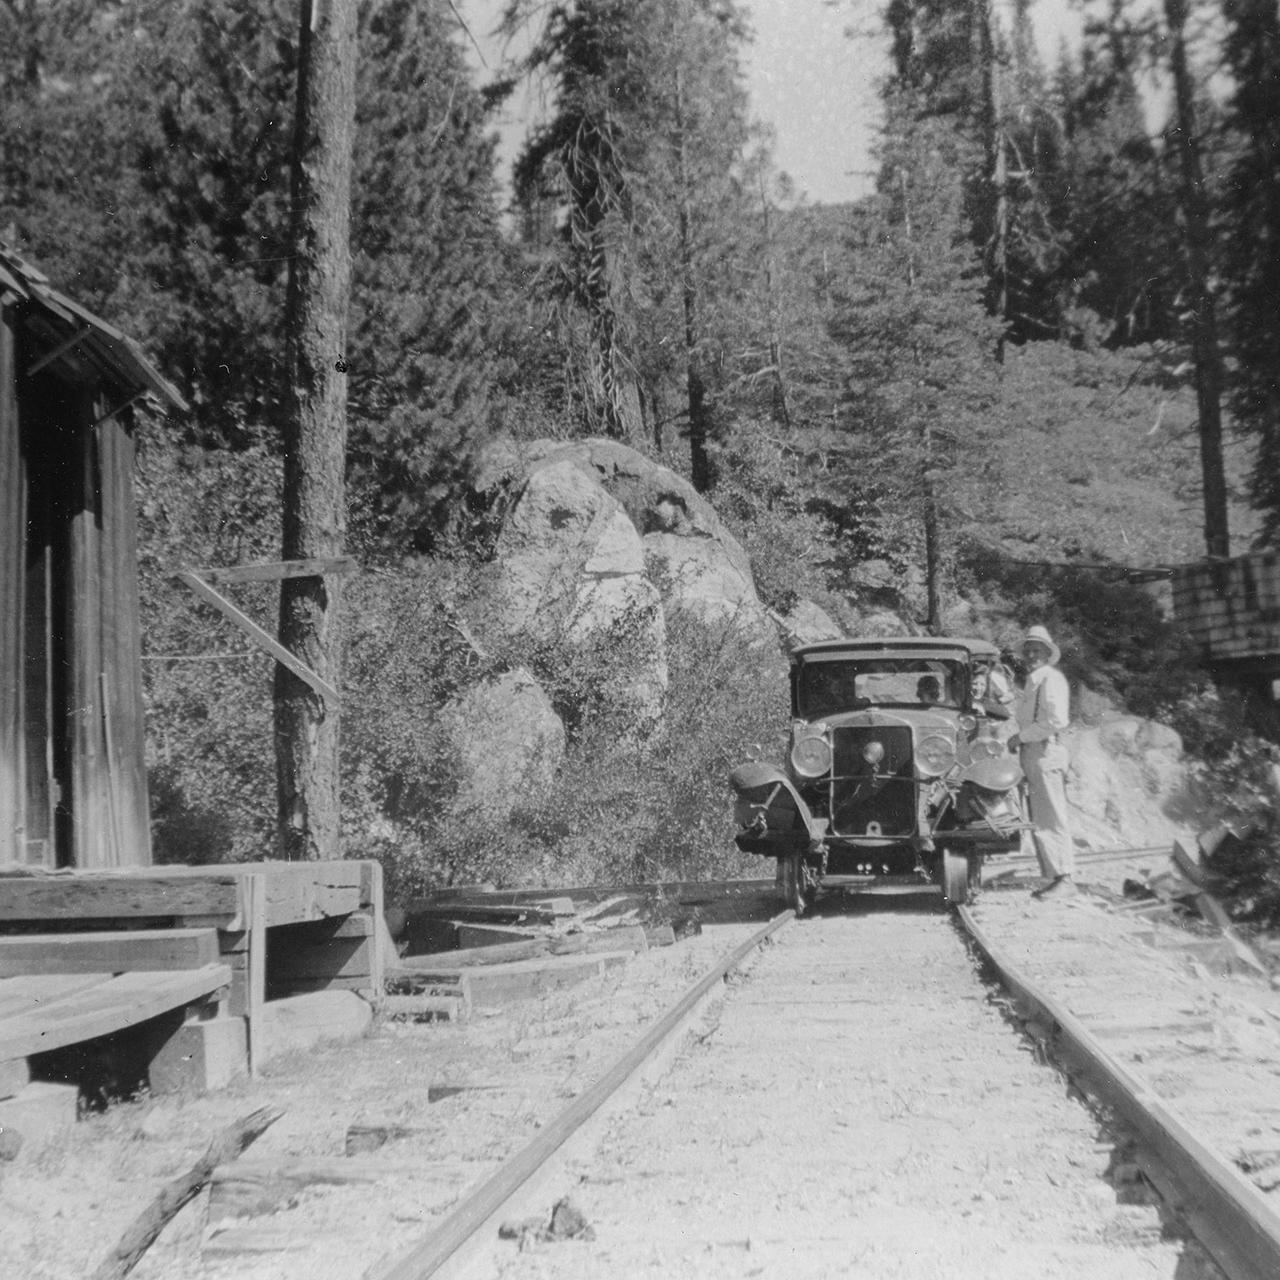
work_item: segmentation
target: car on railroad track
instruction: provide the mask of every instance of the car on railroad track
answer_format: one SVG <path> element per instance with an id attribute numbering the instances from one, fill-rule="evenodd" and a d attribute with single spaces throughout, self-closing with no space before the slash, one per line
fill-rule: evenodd
<path id="1" fill-rule="evenodd" d="M 778 883 L 789 905 L 802 915 L 822 887 L 863 888 L 889 884 L 936 884 L 954 906 L 969 902 L 978 890 L 985 855 L 1016 850 L 1026 828 L 1025 784 L 1017 757 L 1008 749 L 1012 681 L 996 647 L 986 640 L 938 637 L 887 637 L 822 641 L 795 649 L 791 656 L 791 722 L 784 768 L 752 759 L 731 772 L 739 849 L 776 859 Z M 995 687 L 1006 695 L 1004 706 L 989 693 Z"/>

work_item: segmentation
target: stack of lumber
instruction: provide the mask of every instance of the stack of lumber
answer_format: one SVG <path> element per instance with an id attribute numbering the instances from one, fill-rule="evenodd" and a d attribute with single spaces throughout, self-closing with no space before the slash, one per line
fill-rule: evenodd
<path id="1" fill-rule="evenodd" d="M 399 934 L 399 958 L 390 960 L 383 1014 L 394 1020 L 466 1019 L 476 1005 L 500 1004 L 586 981 L 654 946 L 669 945 L 701 928 L 695 913 L 665 903 L 659 908 L 652 894 L 621 892 L 587 902 L 569 895 L 538 897 L 525 893 L 503 894 L 479 891 L 454 891 L 415 901 L 390 914 Z"/>

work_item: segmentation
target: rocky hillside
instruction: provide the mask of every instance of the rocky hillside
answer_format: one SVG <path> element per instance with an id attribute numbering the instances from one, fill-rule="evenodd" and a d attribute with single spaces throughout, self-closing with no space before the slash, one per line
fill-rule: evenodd
<path id="1" fill-rule="evenodd" d="M 478 649 L 486 653 L 559 645 L 567 663 L 575 652 L 607 651 L 594 712 L 619 741 L 630 739 L 636 749 L 668 738 L 690 710 L 671 694 L 671 665 L 689 658 L 672 650 L 693 635 L 729 638 L 755 657 L 753 678 L 774 681 L 784 718 L 785 653 L 791 645 L 836 636 L 911 632 L 912 623 L 883 607 L 884 583 L 867 593 L 872 605 L 850 601 L 841 627 L 815 602 L 801 599 L 786 618 L 770 612 L 759 599 L 746 553 L 710 504 L 675 472 L 612 440 L 503 444 L 490 451 L 481 486 L 502 514 L 489 578 L 472 607 L 469 625 Z M 1181 740 L 1164 725 L 1134 717 L 1087 690 L 1079 692 L 1071 743 L 1073 763 L 1069 787 L 1081 839 L 1094 848 L 1163 844 L 1186 833 L 1195 816 L 1189 811 Z M 447 708 L 461 770 L 453 802 L 455 813 L 498 824 L 563 779 L 569 738 L 555 696 L 526 665 L 490 673 L 460 694 Z M 704 797 L 708 811 L 723 810 L 718 824 L 724 857 L 728 857 L 727 795 L 721 785 Z M 970 617 L 965 622 L 987 633 L 1008 621 Z M 770 741 L 777 754 L 786 719 L 780 717 Z"/>

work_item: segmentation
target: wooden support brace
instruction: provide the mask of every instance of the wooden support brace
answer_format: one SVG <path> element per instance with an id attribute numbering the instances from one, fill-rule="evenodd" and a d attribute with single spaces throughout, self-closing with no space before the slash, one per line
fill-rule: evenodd
<path id="1" fill-rule="evenodd" d="M 202 598 L 220 611 L 223 615 L 270 655 L 323 697 L 336 711 L 342 700 L 337 690 L 276 640 L 232 603 L 201 579 L 196 572 L 183 570 L 175 575 Z"/>
<path id="2" fill-rule="evenodd" d="M 357 572 L 359 566 L 351 556 L 331 559 L 302 559 L 274 562 L 266 562 L 214 568 L 200 568 L 191 571 L 204 580 L 234 583 L 273 581 L 302 577 L 322 577 L 348 575 Z"/>

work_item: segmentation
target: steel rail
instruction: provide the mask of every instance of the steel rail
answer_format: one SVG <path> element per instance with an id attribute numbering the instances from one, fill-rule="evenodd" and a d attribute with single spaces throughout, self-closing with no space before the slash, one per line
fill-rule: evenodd
<path id="1" fill-rule="evenodd" d="M 684 993 L 677 1003 L 652 1023 L 638 1041 L 601 1077 L 480 1186 L 466 1196 L 432 1232 L 377 1275 L 377 1280 L 427 1280 L 460 1251 L 521 1189 L 582 1125 L 591 1118 L 645 1063 L 679 1026 L 696 1005 L 752 952 L 795 916 L 789 909 L 776 916 L 726 956 Z"/>
<path id="2" fill-rule="evenodd" d="M 1163 1098 L 1106 1052 L 1081 1021 L 1026 979 L 981 929 L 967 906 L 956 912 L 965 929 L 1015 998 L 1055 1032 L 1054 1050 L 1066 1049 L 1064 1065 L 1082 1072 L 1093 1090 L 1135 1134 L 1156 1159 L 1143 1167 L 1169 1203 L 1181 1213 L 1195 1235 L 1231 1280 L 1276 1280 L 1280 1275 L 1280 1217 L 1247 1179 L 1196 1135 Z"/>

